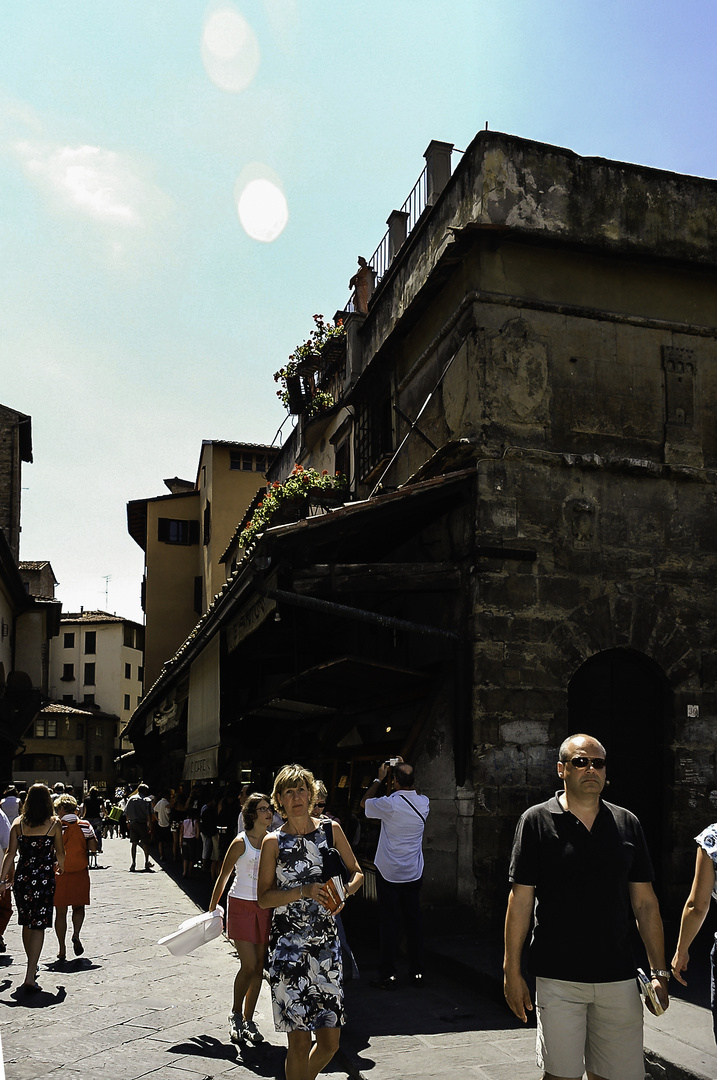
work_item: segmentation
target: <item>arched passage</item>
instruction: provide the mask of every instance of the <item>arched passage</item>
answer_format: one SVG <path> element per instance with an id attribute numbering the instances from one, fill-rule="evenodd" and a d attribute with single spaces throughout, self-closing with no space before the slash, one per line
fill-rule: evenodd
<path id="1" fill-rule="evenodd" d="M 568 688 L 568 712 L 570 732 L 585 732 L 598 738 L 605 746 L 608 757 L 608 787 L 605 792 L 606 798 L 633 811 L 640 818 L 653 861 L 658 882 L 662 879 L 665 844 L 665 827 L 669 811 L 671 768 L 670 751 L 673 711 L 672 690 L 663 670 L 644 654 L 631 649 L 611 649 L 596 654 L 582 664 L 570 681 Z"/>

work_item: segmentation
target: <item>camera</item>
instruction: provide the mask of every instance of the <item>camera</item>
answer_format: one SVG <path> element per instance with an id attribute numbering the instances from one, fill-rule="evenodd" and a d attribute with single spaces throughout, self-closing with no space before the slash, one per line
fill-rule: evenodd
<path id="1" fill-rule="evenodd" d="M 399 758 L 395 757 L 385 761 L 384 764 L 391 767 L 395 767 L 399 762 Z"/>

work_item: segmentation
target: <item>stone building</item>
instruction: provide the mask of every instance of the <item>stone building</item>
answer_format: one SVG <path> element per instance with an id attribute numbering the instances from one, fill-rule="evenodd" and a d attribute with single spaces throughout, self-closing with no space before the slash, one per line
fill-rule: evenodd
<path id="1" fill-rule="evenodd" d="M 307 498 L 304 518 L 283 523 L 276 516 L 244 551 L 239 526 L 225 555 L 228 581 L 145 698 L 130 725 L 139 752 L 157 761 L 170 741 L 176 758 L 212 735 L 220 776 L 247 760 L 259 776 L 295 756 L 320 768 L 345 808 L 353 807 L 380 760 L 397 752 L 416 761 L 421 787 L 433 798 L 427 833 L 427 894 L 436 904 L 464 901 L 487 923 L 502 918 L 511 835 L 521 810 L 554 791 L 556 749 L 568 732 L 587 729 L 607 743 L 612 798 L 637 810 L 646 827 L 664 905 L 674 913 L 691 877 L 694 832 L 713 819 L 717 803 L 715 595 L 717 580 L 717 353 L 717 182 L 603 160 L 485 130 L 477 135 L 450 174 L 451 144 L 431 143 L 415 209 L 412 197 L 389 217 L 389 230 L 370 262 L 378 274 L 364 314 L 346 305 L 342 344 L 300 372 L 290 390 L 297 423 L 268 476 L 281 485 L 296 467 L 346 471 L 350 483 L 345 505 L 320 515 Z M 191 699 L 192 680 L 215 695 L 196 693 L 194 711 L 177 704 Z M 319 391 L 334 401 L 317 415 L 310 404 Z"/>

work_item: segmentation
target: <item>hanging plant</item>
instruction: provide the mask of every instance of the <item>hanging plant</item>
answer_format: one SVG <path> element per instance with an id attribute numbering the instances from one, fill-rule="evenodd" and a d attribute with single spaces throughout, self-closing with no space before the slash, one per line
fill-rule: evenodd
<path id="1" fill-rule="evenodd" d="M 239 545 L 244 548 L 248 548 L 256 536 L 270 526 L 271 520 L 281 505 L 288 500 L 309 498 L 313 495 L 319 495 L 323 492 L 342 490 L 347 487 L 346 477 L 342 473 L 330 474 L 325 470 L 320 473 L 312 468 L 305 469 L 297 464 L 290 475 L 283 483 L 275 482 L 269 485 L 263 499 L 258 505 L 251 518 L 238 538 Z"/>
<path id="2" fill-rule="evenodd" d="M 335 405 L 335 401 L 332 395 L 325 391 L 317 391 L 311 400 L 308 411 L 309 418 L 319 415 L 322 411 L 323 413 Z"/>
<path id="3" fill-rule="evenodd" d="M 307 340 L 302 343 L 291 353 L 285 366 L 274 373 L 274 381 L 281 384 L 281 388 L 275 392 L 287 409 L 291 409 L 289 380 L 298 378 L 301 370 L 315 370 L 320 366 L 322 358 L 321 353 L 327 342 L 344 336 L 346 330 L 341 319 L 335 324 L 328 321 L 320 314 L 314 314 L 313 319 L 315 325 Z"/>

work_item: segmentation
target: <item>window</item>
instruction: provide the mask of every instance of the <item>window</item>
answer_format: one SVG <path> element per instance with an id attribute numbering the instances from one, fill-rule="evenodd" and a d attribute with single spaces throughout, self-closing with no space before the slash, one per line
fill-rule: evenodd
<path id="1" fill-rule="evenodd" d="M 94 760 L 94 771 L 101 771 L 103 767 L 103 762 L 102 755 L 95 755 Z"/>
<path id="2" fill-rule="evenodd" d="M 199 522 L 195 520 L 158 518 L 158 541 L 174 545 L 190 545 L 199 543 Z"/>
<path id="3" fill-rule="evenodd" d="M 84 652 L 91 655 L 96 653 L 96 631 L 86 631 L 85 636 L 85 645 Z"/>
<path id="4" fill-rule="evenodd" d="M 257 471 L 261 473 L 265 473 L 267 469 L 267 460 L 266 455 L 261 455 L 257 454 L 255 457 L 255 467 Z"/>
<path id="5" fill-rule="evenodd" d="M 75 677 L 74 672 L 74 664 L 63 664 L 63 673 L 61 677 L 61 681 L 74 681 Z"/>
<path id="6" fill-rule="evenodd" d="M 382 391 L 376 391 L 359 404 L 358 411 L 357 444 L 358 466 L 359 477 L 363 482 L 369 477 L 373 470 L 389 457 L 392 451 L 392 416 L 390 395 L 387 388 Z"/>
<path id="7" fill-rule="evenodd" d="M 80 770 L 84 768 L 83 759 L 83 755 L 75 755 L 75 769 Z"/>
<path id="8" fill-rule="evenodd" d="M 84 738 L 85 731 L 85 727 L 84 722 L 77 722 L 76 729 L 76 736 L 79 740 L 79 738 Z"/>
<path id="9" fill-rule="evenodd" d="M 83 699 L 83 704 L 94 706 L 95 704 L 95 694 L 84 694 Z"/>
<path id="10" fill-rule="evenodd" d="M 131 707 L 130 700 L 130 695 L 125 693 L 124 698 L 124 709 L 128 711 Z"/>
<path id="11" fill-rule="evenodd" d="M 138 673 L 137 677 L 140 682 L 142 682 L 144 677 L 144 670 L 143 666 L 139 666 L 138 669 Z"/>
<path id="12" fill-rule="evenodd" d="M 134 638 L 133 627 L 126 624 L 124 624 L 123 629 L 123 643 L 126 647 L 133 648 L 134 646 Z"/>
<path id="13" fill-rule="evenodd" d="M 131 674 L 131 663 L 125 663 L 124 668 L 125 669 L 124 674 L 125 679 L 131 679 L 132 675 Z"/>
<path id="14" fill-rule="evenodd" d="M 46 717 L 40 717 L 35 723 L 35 738 L 57 738 L 57 719 Z"/>
<path id="15" fill-rule="evenodd" d="M 208 500 L 205 506 L 203 516 L 203 544 L 207 545 L 211 538 L 211 502 Z"/>
<path id="16" fill-rule="evenodd" d="M 75 636 L 74 632 L 64 632 L 64 648 L 69 649 L 74 648 L 75 642 Z"/>
<path id="17" fill-rule="evenodd" d="M 202 614 L 203 584 L 203 580 L 201 576 L 194 577 L 194 584 L 193 607 L 194 612 L 198 614 Z"/>
<path id="18" fill-rule="evenodd" d="M 95 663 L 85 663 L 84 668 L 84 685 L 95 685 Z"/>

